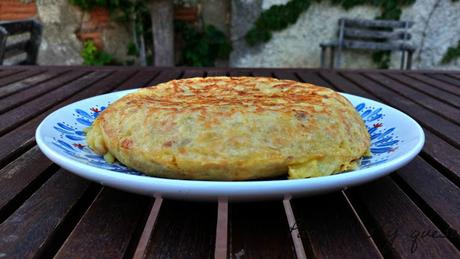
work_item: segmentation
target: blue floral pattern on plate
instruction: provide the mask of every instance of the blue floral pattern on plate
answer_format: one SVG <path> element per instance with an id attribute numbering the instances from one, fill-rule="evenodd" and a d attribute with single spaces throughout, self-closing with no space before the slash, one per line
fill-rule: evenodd
<path id="1" fill-rule="evenodd" d="M 52 144 L 65 154 L 79 161 L 90 165 L 99 168 L 121 173 L 137 175 L 144 175 L 117 162 L 110 164 L 105 161 L 103 157 L 94 153 L 86 144 L 85 134 L 83 129 L 90 126 L 97 117 L 110 103 L 105 105 L 75 109 L 73 115 L 73 121 L 61 122 L 56 123 L 53 127 L 59 137 L 53 137 Z M 360 169 L 368 168 L 372 166 L 386 162 L 389 158 L 391 153 L 397 149 L 400 141 L 394 133 L 396 127 L 385 127 L 381 120 L 386 116 L 381 109 L 364 103 L 360 103 L 355 107 L 364 121 L 371 138 L 371 156 L 362 159 Z"/>

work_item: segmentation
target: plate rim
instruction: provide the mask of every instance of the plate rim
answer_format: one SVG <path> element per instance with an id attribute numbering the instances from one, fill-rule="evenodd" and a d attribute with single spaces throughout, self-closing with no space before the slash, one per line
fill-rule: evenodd
<path id="1" fill-rule="evenodd" d="M 118 173 L 105 169 L 95 167 L 69 158 L 50 148 L 42 138 L 45 134 L 43 127 L 51 117 L 55 116 L 64 109 L 82 102 L 88 101 L 92 99 L 110 95 L 120 95 L 135 91 L 138 89 L 130 89 L 90 97 L 71 103 L 52 112 L 41 121 L 35 132 L 36 143 L 40 149 L 49 159 L 70 172 L 92 181 L 96 181 L 104 185 L 143 194 L 151 194 L 175 198 L 181 198 L 198 199 L 213 199 L 224 196 L 230 199 L 247 199 L 246 195 L 267 196 L 274 195 L 279 196 L 289 190 L 292 195 L 307 194 L 316 190 L 322 190 L 338 189 L 363 183 L 379 178 L 394 171 L 410 162 L 422 150 L 425 140 L 425 135 L 423 129 L 413 118 L 401 111 L 383 103 L 363 97 L 345 93 L 341 93 L 351 102 L 348 97 L 356 98 L 366 101 L 374 102 L 401 115 L 407 122 L 416 127 L 418 140 L 410 150 L 393 159 L 371 167 L 349 172 L 319 177 L 300 179 L 266 180 L 236 181 L 221 181 L 174 179 L 154 177 L 155 176 L 134 175 L 123 173 Z M 253 188 L 260 188 L 267 187 L 255 192 L 249 189 Z M 309 187 L 302 190 L 294 189 L 300 187 Z M 137 188 L 132 188 L 128 185 L 134 185 L 140 186 Z M 311 190 L 311 186 L 320 186 Z M 118 181 L 122 181 L 123 188 Z M 149 188 L 148 192 L 142 188 Z M 239 194 L 242 190 L 246 194 Z M 211 192 L 208 188 L 215 189 Z M 173 188 L 172 192 L 169 188 Z"/>

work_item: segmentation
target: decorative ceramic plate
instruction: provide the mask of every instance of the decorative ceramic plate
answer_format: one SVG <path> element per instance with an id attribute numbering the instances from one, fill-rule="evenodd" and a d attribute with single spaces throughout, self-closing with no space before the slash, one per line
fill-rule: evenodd
<path id="1" fill-rule="evenodd" d="M 213 200 L 222 198 L 232 200 L 275 199 L 311 195 L 337 190 L 364 183 L 378 178 L 390 173 L 406 164 L 419 153 L 424 143 L 424 134 L 422 129 L 412 118 L 397 110 L 381 103 L 364 98 L 347 94 L 342 94 L 350 100 L 363 119 L 371 136 L 371 157 L 362 159 L 360 167 L 356 170 L 333 175 L 306 179 L 286 180 L 288 179 L 240 181 L 231 182 L 217 181 L 181 180 L 152 177 L 144 175 L 119 163 L 109 164 L 100 156 L 87 147 L 83 129 L 91 125 L 92 121 L 111 103 L 134 90 L 127 90 L 98 96 L 79 101 L 64 107 L 54 112 L 44 119 L 36 131 L 36 141 L 41 150 L 53 161 L 64 168 L 80 176 L 105 185 L 131 192 L 153 196 L 160 196 L 168 198 L 203 200 Z"/>

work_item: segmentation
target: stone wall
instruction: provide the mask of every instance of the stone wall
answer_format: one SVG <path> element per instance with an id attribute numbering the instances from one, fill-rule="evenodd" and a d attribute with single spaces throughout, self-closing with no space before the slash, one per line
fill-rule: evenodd
<path id="1" fill-rule="evenodd" d="M 80 55 L 82 44 L 76 36 L 76 32 L 79 27 L 82 14 L 79 9 L 71 5 L 65 0 L 48 0 L 46 1 L 40 1 L 37 5 L 39 19 L 43 26 L 43 34 L 38 57 L 38 64 L 43 65 L 67 65 L 82 64 L 83 60 Z"/>
<path id="2" fill-rule="evenodd" d="M 301 15 L 295 24 L 282 31 L 273 33 L 273 38 L 268 42 L 255 47 L 249 47 L 245 42 L 243 37 L 250 28 L 262 10 L 268 9 L 275 4 L 284 4 L 289 0 L 232 0 L 231 37 L 234 49 L 230 59 L 230 65 L 241 67 L 320 67 L 320 50 L 319 43 L 333 40 L 337 38 L 337 19 L 342 17 L 372 19 L 380 14 L 380 9 L 370 6 L 361 6 L 346 10 L 338 6 L 333 6 L 327 0 L 320 3 L 313 2 L 309 10 Z M 450 0 L 417 0 L 414 5 L 404 8 L 401 19 L 414 21 L 416 25 L 411 29 L 412 37 L 411 43 L 418 49 L 414 56 L 413 63 L 413 68 L 426 69 L 436 68 L 445 69 L 460 69 L 460 64 L 458 60 L 446 65 L 441 65 L 440 60 L 449 46 L 454 46 L 460 38 L 460 0 L 454 3 Z M 348 68 L 374 68 L 377 66 L 371 61 L 371 52 L 348 50 L 344 54 L 341 67 Z M 400 62 L 400 53 L 392 53 L 391 68 L 399 68 Z"/>
<path id="3" fill-rule="evenodd" d="M 38 18 L 41 22 L 43 26 L 43 39 L 39 53 L 38 64 L 43 65 L 75 65 L 84 63 L 80 53 L 83 47 L 82 43 L 86 40 L 93 40 L 97 46 L 113 56 L 116 60 L 123 61 L 127 59 L 127 47 L 131 37 L 130 33 L 126 27 L 110 21 L 107 11 L 100 10 L 95 10 L 91 12 L 82 12 L 79 8 L 69 4 L 69 0 L 42 0 L 36 2 L 38 10 Z"/>

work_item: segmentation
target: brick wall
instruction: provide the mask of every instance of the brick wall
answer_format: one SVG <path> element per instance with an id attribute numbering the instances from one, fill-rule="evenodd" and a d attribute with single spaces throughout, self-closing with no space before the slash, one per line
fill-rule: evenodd
<path id="1" fill-rule="evenodd" d="M 30 3 L 23 3 L 19 0 L 0 0 L 0 20 L 17 20 L 28 19 L 34 17 L 37 13 L 37 9 L 35 3 L 35 1 L 31 1 Z"/>
<path id="2" fill-rule="evenodd" d="M 102 8 L 95 8 L 87 14 L 86 13 L 81 25 L 81 29 L 77 33 L 77 37 L 83 42 L 90 40 L 94 41 L 95 45 L 100 49 L 104 48 L 103 47 L 102 33 L 104 29 L 108 28 L 109 24 L 109 14 L 107 10 Z"/>

